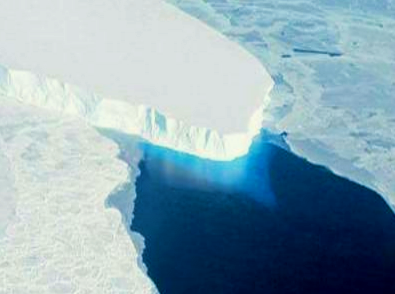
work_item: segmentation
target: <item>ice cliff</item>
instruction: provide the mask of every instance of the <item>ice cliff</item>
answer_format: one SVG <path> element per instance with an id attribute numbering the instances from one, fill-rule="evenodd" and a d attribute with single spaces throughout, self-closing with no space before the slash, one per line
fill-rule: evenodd
<path id="1" fill-rule="evenodd" d="M 262 104 L 251 117 L 246 133 L 238 133 L 222 134 L 216 130 L 192 125 L 188 123 L 163 114 L 151 107 L 143 105 L 134 105 L 125 101 L 107 99 L 76 86 L 61 82 L 55 79 L 45 77 L 24 71 L 10 70 L 4 67 L 0 67 L 0 94 L 6 97 L 15 99 L 23 103 L 52 110 L 61 114 L 77 116 L 84 119 L 90 124 L 96 127 L 113 129 L 125 133 L 139 136 L 152 143 L 214 160 L 230 160 L 247 152 L 252 139 L 261 130 L 262 108 L 269 98 L 268 96 L 263 97 Z"/>
<path id="2" fill-rule="evenodd" d="M 220 160 L 231 159 L 246 152 L 252 137 L 260 127 L 260 114 L 256 111 L 268 102 L 268 95 L 273 85 L 273 81 L 260 62 L 247 51 L 200 21 L 161 1 L 154 0 L 82 1 L 42 0 L 34 2 L 23 0 L 3 3 L 0 13 L 0 64 L 4 66 L 1 76 L 1 89 L 6 95 L 28 103 L 78 115 L 95 126 L 115 129 L 132 134 L 139 135 L 153 143 L 201 156 Z"/>
<path id="3" fill-rule="evenodd" d="M 5 165 L 1 193 L 7 194 L 11 200 L 0 195 L 3 216 L 0 220 L 0 281 L 0 292 L 43 293 L 63 292 L 128 293 L 157 293 L 155 285 L 150 281 L 141 260 L 142 239 L 130 231 L 135 193 L 134 181 L 138 173 L 139 152 L 134 146 L 128 146 L 124 163 L 117 145 L 94 128 L 107 128 L 124 134 L 135 135 L 152 143 L 214 160 L 230 160 L 247 152 L 253 137 L 261 128 L 263 110 L 268 103 L 273 81 L 260 62 L 245 50 L 197 20 L 160 1 L 152 0 L 88 0 L 84 1 L 42 0 L 38 1 L 16 0 L 2 3 L 0 14 L 0 161 Z"/>

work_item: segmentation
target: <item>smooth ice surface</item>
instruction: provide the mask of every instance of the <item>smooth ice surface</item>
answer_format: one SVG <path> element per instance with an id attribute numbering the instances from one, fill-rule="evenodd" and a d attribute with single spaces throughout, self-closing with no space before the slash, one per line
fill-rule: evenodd
<path id="1" fill-rule="evenodd" d="M 395 61 L 395 2 L 391 0 L 360 1 L 302 0 L 272 0 L 268 1 L 218 0 L 197 1 L 193 0 L 170 0 L 176 5 L 192 15 L 202 20 L 244 46 L 262 61 L 275 81 L 269 105 L 265 109 L 264 126 L 289 133 L 287 139 L 292 150 L 314 162 L 325 165 L 337 173 L 374 189 L 384 196 L 390 203 L 395 204 Z"/>
<path id="2" fill-rule="evenodd" d="M 131 206 L 127 218 L 105 204 L 109 196 L 120 185 L 126 183 L 130 186 L 129 199 L 133 202 L 134 190 L 134 180 L 137 173 L 138 158 L 130 157 L 129 167 L 117 158 L 119 151 L 115 143 L 99 134 L 94 128 L 88 126 L 84 121 L 68 116 L 62 116 L 36 107 L 24 105 L 0 95 L 0 205 L 0 228 L 4 227 L 4 213 L 13 216 L 6 224 L 5 234 L 0 236 L 0 293 L 49 293 L 157 293 L 155 287 L 138 265 L 139 250 L 131 239 L 135 237 L 129 230 L 132 208 Z M 5 196 L 11 196 L 14 204 L 8 209 L 4 204 Z"/>
<path id="3" fill-rule="evenodd" d="M 189 16 L 173 6 L 158 0 L 83 0 L 42 0 L 38 1 L 22 0 L 2 1 L 0 12 L 0 63 L 9 68 L 25 70 L 47 76 L 82 87 L 90 92 L 129 102 L 135 105 L 142 104 L 152 107 L 170 117 L 178 119 L 190 125 L 212 129 L 224 133 L 247 132 L 249 120 L 257 108 L 261 106 L 272 86 L 272 80 L 259 61 L 240 46 L 234 43 L 199 21 Z"/>

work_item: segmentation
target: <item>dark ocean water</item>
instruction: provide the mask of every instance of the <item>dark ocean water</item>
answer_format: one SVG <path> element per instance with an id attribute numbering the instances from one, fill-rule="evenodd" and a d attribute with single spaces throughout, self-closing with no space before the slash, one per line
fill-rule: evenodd
<path id="1" fill-rule="evenodd" d="M 269 294 L 306 293 L 341 293 L 376 294 L 395 293 L 395 217 L 381 197 L 370 190 L 333 174 L 324 168 L 313 165 L 284 150 L 267 143 L 256 142 L 248 156 L 228 163 L 211 162 L 157 147 L 146 147 L 145 158 L 140 164 L 141 174 L 137 181 L 137 192 L 132 229 L 141 233 L 145 238 L 145 249 L 143 259 L 148 268 L 148 273 L 162 294 L 195 293 L 240 293 L 245 294 L 264 293 Z"/>

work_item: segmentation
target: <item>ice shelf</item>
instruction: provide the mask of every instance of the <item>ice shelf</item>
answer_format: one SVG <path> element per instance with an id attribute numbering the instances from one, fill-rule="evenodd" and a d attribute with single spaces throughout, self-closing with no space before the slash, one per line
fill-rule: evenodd
<path id="1" fill-rule="evenodd" d="M 6 95 L 38 105 L 54 106 L 60 109 L 72 100 L 77 111 L 95 125 L 102 127 L 116 128 L 129 133 L 138 134 L 154 143 L 213 159 L 230 159 L 247 152 L 251 137 L 260 129 L 260 121 L 255 112 L 268 102 L 268 95 L 274 82 L 259 61 L 240 46 L 232 42 L 204 24 L 163 1 L 118 0 L 82 1 L 43 0 L 34 2 L 18 0 L 4 3 L 0 12 L 0 64 L 19 71 L 3 70 L 1 83 Z"/>
<path id="2" fill-rule="evenodd" d="M 135 148 L 128 148 L 128 167 L 118 159 L 119 152 L 114 143 L 95 131 L 94 127 L 111 129 L 115 131 L 138 136 L 152 143 L 215 160 L 230 160 L 247 152 L 253 137 L 260 129 L 265 105 L 269 103 L 269 93 L 274 83 L 261 64 L 245 50 L 195 19 L 160 1 L 108 0 L 63 1 L 59 0 L 21 1 L 2 3 L 0 14 L 0 162 L 3 166 L 1 193 L 7 194 L 8 198 L 2 197 L 2 216 L 0 220 L 0 282 L 0 292 L 53 293 L 91 292 L 102 293 L 157 293 L 156 287 L 148 277 L 142 259 L 143 237 L 130 231 L 135 193 L 134 182 L 138 172 L 138 153 Z M 114 211 L 118 202 L 129 209 L 126 214 Z M 128 186 L 120 201 L 117 193 Z"/>
<path id="3" fill-rule="evenodd" d="M 203 127 L 193 126 L 186 122 L 167 116 L 152 108 L 144 105 L 135 105 L 125 101 L 107 99 L 76 86 L 64 83 L 54 79 L 23 71 L 11 70 L 0 66 L 0 93 L 9 99 L 55 111 L 60 115 L 69 115 L 81 118 L 90 124 L 96 127 L 113 129 L 125 133 L 138 136 L 154 144 L 175 149 L 180 151 L 215 160 L 230 160 L 247 152 L 253 137 L 260 131 L 263 105 L 257 108 L 249 120 L 249 125 L 245 133 L 236 133 L 222 134 L 216 130 Z"/>

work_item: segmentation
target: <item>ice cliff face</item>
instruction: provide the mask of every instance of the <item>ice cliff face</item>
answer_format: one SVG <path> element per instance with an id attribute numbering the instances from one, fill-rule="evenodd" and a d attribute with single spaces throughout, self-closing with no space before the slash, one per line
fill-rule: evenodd
<path id="1" fill-rule="evenodd" d="M 76 86 L 61 82 L 55 79 L 45 77 L 24 71 L 12 70 L 0 66 L 0 93 L 6 97 L 13 98 L 23 103 L 52 110 L 61 114 L 78 116 L 95 127 L 112 129 L 129 134 L 136 135 L 154 144 L 175 149 L 180 151 L 215 160 L 229 160 L 247 153 L 253 137 L 260 131 L 262 118 L 262 109 L 269 100 L 269 95 L 262 97 L 262 106 L 255 111 L 250 120 L 248 130 L 244 133 L 221 134 L 217 131 L 203 127 L 193 126 L 183 121 L 165 115 L 150 107 L 143 105 L 133 105 L 125 101 L 107 99 Z M 268 84 L 272 87 L 271 79 Z"/>
<path id="2" fill-rule="evenodd" d="M 220 160 L 227 160 L 246 153 L 253 135 L 260 129 L 260 113 L 254 113 L 268 103 L 268 95 L 273 85 L 272 79 L 260 62 L 251 54 L 210 27 L 161 0 L 85 0 L 41 0 L 33 3 L 27 0 L 17 0 L 3 3 L 0 12 L 0 64 L 5 66 L 1 69 L 0 84 L 2 94 L 26 103 L 81 117 L 94 126 L 113 129 L 130 134 L 138 135 L 153 143 L 208 158 Z"/>

